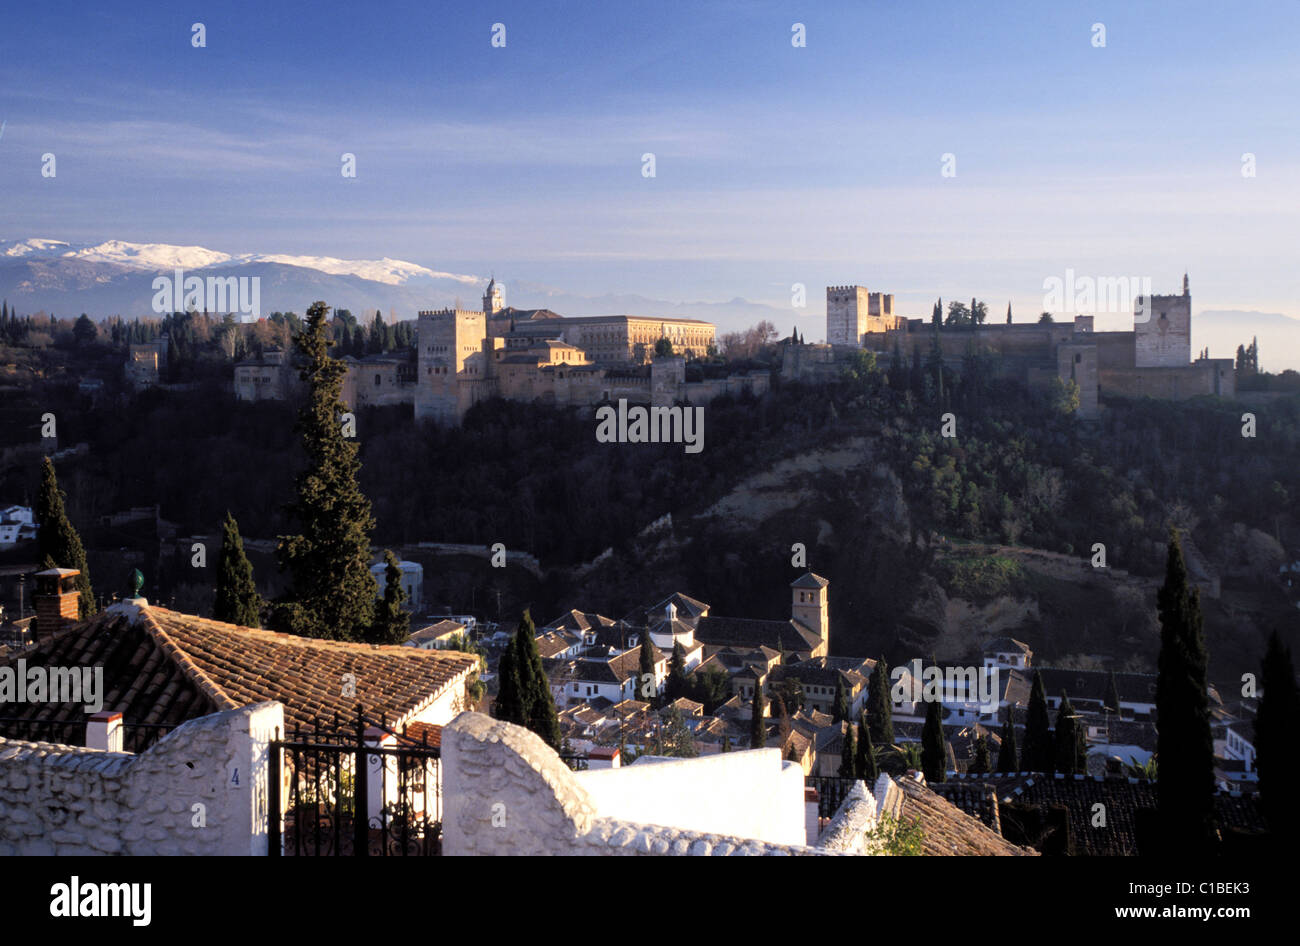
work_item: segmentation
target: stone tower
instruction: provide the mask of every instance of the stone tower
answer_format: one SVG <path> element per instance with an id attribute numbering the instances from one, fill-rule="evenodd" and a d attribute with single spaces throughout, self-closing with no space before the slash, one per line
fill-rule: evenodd
<path id="1" fill-rule="evenodd" d="M 457 425 L 468 409 L 487 391 L 489 377 L 485 342 L 487 335 L 486 313 L 445 308 L 445 310 L 419 312 L 417 334 L 418 362 L 414 408 L 416 421 L 432 421 L 441 425 Z"/>
<path id="2" fill-rule="evenodd" d="M 828 344 L 861 347 L 863 335 L 866 331 L 868 316 L 870 312 L 870 294 L 866 288 L 859 286 L 834 286 L 826 289 L 826 339 Z"/>
<path id="3" fill-rule="evenodd" d="M 501 287 L 496 284 L 493 276 L 489 283 L 482 300 L 482 309 L 484 314 L 488 316 L 494 315 L 501 311 L 503 307 L 503 295 Z"/>
<path id="4" fill-rule="evenodd" d="M 1186 367 L 1191 361 L 1191 301 L 1188 277 L 1185 273 L 1182 294 L 1156 295 L 1138 298 L 1135 308 L 1135 367 Z"/>
<path id="5" fill-rule="evenodd" d="M 791 584 L 792 594 L 792 620 L 811 630 L 828 643 L 829 633 L 828 589 L 829 581 L 811 572 L 807 572 Z"/>

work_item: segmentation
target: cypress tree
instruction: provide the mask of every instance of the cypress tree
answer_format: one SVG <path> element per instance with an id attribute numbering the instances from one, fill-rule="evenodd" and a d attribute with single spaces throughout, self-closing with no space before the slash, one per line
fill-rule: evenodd
<path id="1" fill-rule="evenodd" d="M 1058 712 L 1055 730 L 1055 770 L 1069 776 L 1081 771 L 1078 764 L 1079 748 L 1079 732 L 1075 712 L 1066 692 L 1062 689 L 1061 702 Z"/>
<path id="2" fill-rule="evenodd" d="M 1291 794 L 1300 778 L 1300 766 L 1294 744 L 1295 733 L 1300 729 L 1300 692 L 1297 687 L 1291 652 L 1282 643 L 1275 630 L 1271 635 L 1263 663 L 1261 680 L 1263 691 L 1254 725 L 1254 742 L 1262 808 L 1271 833 L 1281 843 L 1295 842 L 1300 824 Z"/>
<path id="3" fill-rule="evenodd" d="M 405 603 L 408 597 L 401 584 L 402 573 L 397 558 L 391 550 L 386 550 L 384 555 L 385 569 L 385 583 L 383 599 L 376 611 L 375 620 L 368 638 L 368 643 L 381 644 L 402 644 L 410 635 L 410 614 L 405 608 Z"/>
<path id="4" fill-rule="evenodd" d="M 665 688 L 665 702 L 671 702 L 686 695 L 689 689 L 689 682 L 686 677 L 684 649 L 679 641 L 675 641 L 669 663 L 669 670 Z"/>
<path id="5" fill-rule="evenodd" d="M 523 724 L 539 736 L 552 748 L 559 751 L 562 740 L 553 694 L 536 643 L 535 627 L 529 611 L 525 608 L 513 642 L 514 652 L 514 664 L 519 676 Z"/>
<path id="6" fill-rule="evenodd" d="M 1120 710 L 1120 701 L 1118 692 L 1117 679 L 1114 671 L 1112 670 L 1109 676 L 1107 689 L 1104 700 L 1104 706 L 1114 714 L 1119 714 Z"/>
<path id="7" fill-rule="evenodd" d="M 1167 853 L 1206 853 L 1215 839 L 1213 800 L 1214 789 L 1213 752 L 1208 695 L 1208 655 L 1205 644 L 1198 590 L 1189 587 L 1179 535 L 1174 529 L 1170 540 L 1165 581 L 1157 596 L 1161 628 L 1161 648 L 1158 661 L 1157 702 L 1158 808 Z"/>
<path id="8" fill-rule="evenodd" d="M 832 717 L 834 722 L 842 722 L 847 720 L 850 712 L 850 708 L 846 690 L 843 684 L 843 678 L 837 673 L 834 701 L 832 707 Z"/>
<path id="9" fill-rule="evenodd" d="M 936 700 L 928 703 L 926 717 L 922 732 L 922 769 L 927 782 L 941 782 L 945 780 L 946 766 L 946 756 L 942 724 L 942 704 Z"/>
<path id="10" fill-rule="evenodd" d="M 997 766 L 997 771 L 1004 773 L 1019 771 L 1019 763 L 1014 721 L 1014 706 L 1008 706 L 1008 719 L 1003 723 Z"/>
<path id="11" fill-rule="evenodd" d="M 846 724 L 844 728 L 844 733 L 842 743 L 841 760 L 838 769 L 838 776 L 845 778 L 858 778 L 857 765 L 857 756 L 853 724 Z"/>
<path id="12" fill-rule="evenodd" d="M 766 725 L 764 721 L 765 703 L 762 691 L 762 683 L 756 674 L 754 691 L 751 702 L 751 730 L 750 737 L 751 749 L 762 748 L 766 745 Z"/>
<path id="13" fill-rule="evenodd" d="M 873 785 L 878 778 L 879 772 L 875 757 L 875 753 L 869 729 L 859 723 L 859 729 L 860 737 L 857 748 L 856 765 L 858 777 L 866 781 L 869 787 Z"/>
<path id="14" fill-rule="evenodd" d="M 658 694 L 657 677 L 655 669 L 655 647 L 647 632 L 644 636 L 639 651 L 639 672 L 636 690 L 636 698 L 647 700 L 653 704 L 657 702 Z"/>
<path id="15" fill-rule="evenodd" d="M 299 414 L 298 427 L 309 462 L 296 481 L 297 499 L 287 509 L 302 529 L 299 535 L 281 536 L 278 553 L 281 564 L 291 575 L 290 605 L 283 609 L 283 629 L 308 636 L 346 640 L 363 639 L 371 626 L 378 589 L 370 570 L 370 534 L 374 527 L 370 503 L 357 485 L 360 468 L 357 443 L 344 437 L 340 419 L 347 409 L 340 399 L 346 365 L 328 355 L 328 327 L 325 321 L 328 305 L 318 301 L 309 308 L 307 319 L 293 341 L 306 362 L 299 375 L 308 386 L 308 402 Z"/>
<path id="16" fill-rule="evenodd" d="M 38 554 L 43 569 L 54 567 L 76 569 L 81 573 L 76 580 L 79 593 L 78 600 L 79 617 L 84 620 L 94 614 L 97 609 L 90 582 L 84 547 L 78 533 L 67 517 L 63 492 L 59 486 L 52 461 L 47 457 L 43 460 L 42 479 L 34 512 L 39 527 L 37 532 Z"/>
<path id="17" fill-rule="evenodd" d="M 1034 675 L 1025 729 L 1023 763 L 1027 770 L 1032 772 L 1049 773 L 1053 771 L 1054 748 L 1044 687 L 1040 673 L 1036 670 Z"/>
<path id="18" fill-rule="evenodd" d="M 1006 324 L 1012 324 L 1012 309 L 1010 301 L 1008 303 L 1006 318 Z"/>
<path id="19" fill-rule="evenodd" d="M 977 736 L 973 748 L 973 756 L 967 771 L 972 774 L 984 774 L 989 771 L 990 759 L 987 737 L 982 733 Z"/>
<path id="20" fill-rule="evenodd" d="M 252 566 L 245 553 L 237 522 L 228 510 L 223 525 L 223 536 L 217 567 L 217 580 L 214 611 L 214 618 L 218 621 L 253 628 L 260 627 L 260 612 L 262 601 L 255 584 Z"/>
<path id="21" fill-rule="evenodd" d="M 869 679 L 868 686 L 867 712 L 868 724 L 873 744 L 888 747 L 894 743 L 894 736 L 892 724 L 892 702 L 889 689 L 888 665 L 882 655 L 878 660 Z"/>
<path id="22" fill-rule="evenodd" d="M 493 708 L 496 719 L 524 726 L 526 721 L 522 707 L 523 701 L 521 679 L 516 665 L 514 639 L 504 650 L 498 665 L 498 693 Z"/>
<path id="23" fill-rule="evenodd" d="M 785 701 L 780 692 L 776 692 L 772 700 L 773 713 L 778 720 L 777 745 L 778 749 L 784 749 L 790 735 L 791 729 L 787 707 Z"/>

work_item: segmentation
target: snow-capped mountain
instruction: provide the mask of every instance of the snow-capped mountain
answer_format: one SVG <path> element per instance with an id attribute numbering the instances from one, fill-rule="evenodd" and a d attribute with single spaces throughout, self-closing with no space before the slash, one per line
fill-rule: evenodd
<path id="1" fill-rule="evenodd" d="M 409 262 L 387 258 L 379 260 L 346 260 L 329 257 L 297 256 L 278 254 L 231 254 L 202 247 L 152 243 L 144 244 L 113 240 L 93 245 L 36 238 L 19 241 L 0 241 L 0 255 L 7 260 L 72 260 L 94 263 L 105 263 L 154 272 L 164 272 L 179 268 L 197 270 L 261 263 L 272 263 L 311 269 L 332 275 L 350 275 L 391 285 L 400 285 L 417 278 L 448 279 L 473 286 L 483 281 L 477 276 L 439 272 Z"/>
<path id="2" fill-rule="evenodd" d="M 95 318 L 117 313 L 127 317 L 152 315 L 153 277 L 182 269 L 188 275 L 208 275 L 260 277 L 262 312 L 301 311 L 318 298 L 360 314 L 378 309 L 411 319 L 419 309 L 446 306 L 458 299 L 477 308 L 479 288 L 488 280 L 474 275 L 438 271 L 406 261 L 387 258 L 376 260 L 350 260 L 328 257 L 248 253 L 234 254 L 202 247 L 111 240 L 95 244 L 79 244 L 44 238 L 0 241 L 0 294 L 23 312 L 47 311 L 59 314 L 86 313 Z"/>

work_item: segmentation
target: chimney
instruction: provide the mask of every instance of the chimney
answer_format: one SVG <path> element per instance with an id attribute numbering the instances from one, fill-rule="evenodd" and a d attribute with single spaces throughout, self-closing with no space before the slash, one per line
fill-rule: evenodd
<path id="1" fill-rule="evenodd" d="M 111 711 L 102 711 L 89 717 L 87 724 L 86 747 L 115 752 L 123 752 L 123 713 Z"/>
<path id="2" fill-rule="evenodd" d="M 36 573 L 36 590 L 34 596 L 35 617 L 33 639 L 45 638 L 55 633 L 67 624 L 76 622 L 79 618 L 79 590 L 76 583 L 81 571 L 77 569 L 53 568 Z"/>

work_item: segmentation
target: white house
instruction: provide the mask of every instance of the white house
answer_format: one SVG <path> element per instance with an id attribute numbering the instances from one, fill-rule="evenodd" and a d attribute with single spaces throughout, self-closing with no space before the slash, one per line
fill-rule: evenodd
<path id="1" fill-rule="evenodd" d="M 419 563 L 403 560 L 398 563 L 401 571 L 401 585 L 407 596 L 406 608 L 414 613 L 423 607 L 423 569 Z M 378 585 L 378 596 L 382 598 L 386 582 L 386 565 L 382 561 L 371 566 L 370 570 Z"/>

